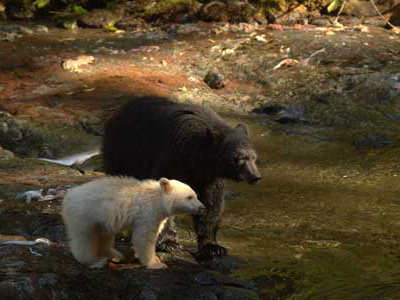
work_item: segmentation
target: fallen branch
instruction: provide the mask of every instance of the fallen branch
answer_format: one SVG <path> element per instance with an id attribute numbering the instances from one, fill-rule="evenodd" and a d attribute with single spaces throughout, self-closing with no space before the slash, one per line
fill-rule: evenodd
<path id="1" fill-rule="evenodd" d="M 348 0 L 344 0 L 341 7 L 340 8 L 336 18 L 334 22 L 334 24 L 338 23 L 338 20 L 346 3 L 347 1 Z"/>
<path id="2" fill-rule="evenodd" d="M 390 23 L 390 21 L 385 18 L 381 13 L 373 0 L 370 0 L 370 1 L 374 8 L 381 18 L 387 22 L 387 23 L 392 29 L 396 27 L 395 25 L 394 27 L 394 25 Z"/>

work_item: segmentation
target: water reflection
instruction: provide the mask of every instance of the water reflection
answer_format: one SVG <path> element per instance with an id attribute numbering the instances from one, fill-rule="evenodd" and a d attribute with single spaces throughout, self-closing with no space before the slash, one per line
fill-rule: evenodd
<path id="1" fill-rule="evenodd" d="M 336 138 L 340 133 L 327 130 L 308 129 L 274 130 L 265 126 L 259 118 L 226 116 L 232 123 L 243 122 L 250 126 L 253 140 L 260 158 L 260 169 L 264 178 L 255 186 L 233 183 L 229 185 L 237 196 L 228 201 L 223 223 L 219 232 L 221 242 L 229 247 L 231 254 L 244 258 L 246 262 L 241 269 L 235 272 L 235 276 L 254 279 L 261 288 L 264 299 L 400 299 L 400 198 L 399 177 L 400 171 L 397 161 L 399 150 L 395 148 L 373 149 L 361 151 L 348 141 Z M 278 294 L 280 288 L 286 292 Z"/>

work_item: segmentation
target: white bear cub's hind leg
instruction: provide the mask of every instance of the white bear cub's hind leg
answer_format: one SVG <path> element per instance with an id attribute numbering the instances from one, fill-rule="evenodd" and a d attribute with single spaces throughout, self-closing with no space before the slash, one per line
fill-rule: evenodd
<path id="1" fill-rule="evenodd" d="M 105 266 L 107 262 L 107 258 L 102 258 L 98 256 L 99 248 L 98 239 L 98 235 L 94 232 L 81 231 L 75 230 L 75 232 L 71 232 L 70 248 L 73 255 L 80 263 L 90 266 L 92 268 L 100 268 Z"/>

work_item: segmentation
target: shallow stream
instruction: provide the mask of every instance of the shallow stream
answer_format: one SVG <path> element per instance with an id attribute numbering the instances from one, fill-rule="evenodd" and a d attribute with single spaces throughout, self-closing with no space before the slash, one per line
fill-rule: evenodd
<path id="1" fill-rule="evenodd" d="M 389 146 L 362 149 L 351 143 L 334 138 L 331 129 L 318 129 L 295 126 L 281 130 L 273 129 L 258 117 L 236 118 L 229 117 L 232 122 L 242 121 L 249 125 L 254 143 L 259 155 L 259 166 L 264 177 L 257 185 L 229 184 L 236 196 L 229 200 L 219 234 L 219 241 L 230 249 L 230 254 L 243 261 L 233 275 L 241 278 L 253 278 L 263 289 L 262 294 L 267 299 L 364 299 L 400 299 L 400 168 L 397 162 L 399 149 Z"/>

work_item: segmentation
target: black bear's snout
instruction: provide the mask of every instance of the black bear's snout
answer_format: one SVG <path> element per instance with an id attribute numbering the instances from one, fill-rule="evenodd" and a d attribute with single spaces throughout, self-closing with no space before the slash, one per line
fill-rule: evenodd
<path id="1" fill-rule="evenodd" d="M 249 185 L 250 184 L 254 184 L 259 181 L 262 177 L 259 175 L 256 176 L 248 180 Z"/>
<path id="2" fill-rule="evenodd" d="M 246 179 L 244 180 L 250 184 L 254 184 L 255 183 L 261 179 L 261 175 L 255 163 L 255 161 L 248 161 L 245 166 L 243 174 L 243 178 Z"/>

